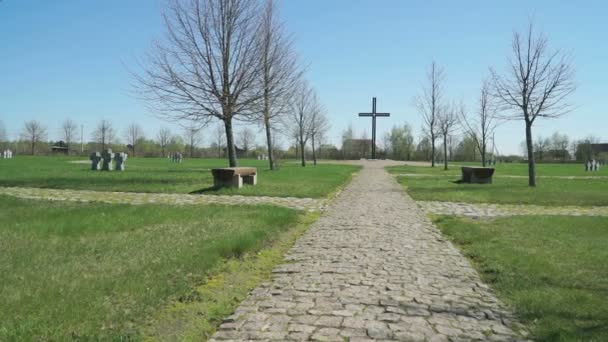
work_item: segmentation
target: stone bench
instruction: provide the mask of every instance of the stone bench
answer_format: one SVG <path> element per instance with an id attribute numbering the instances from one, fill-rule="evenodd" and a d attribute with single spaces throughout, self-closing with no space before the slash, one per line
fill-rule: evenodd
<path id="1" fill-rule="evenodd" d="M 223 187 L 234 187 L 241 188 L 243 185 L 243 183 L 253 185 L 257 185 L 257 169 L 252 167 L 231 167 L 229 168 L 217 168 L 211 170 L 214 180 L 214 187 L 218 188 Z"/>
<path id="2" fill-rule="evenodd" d="M 494 168 L 480 167 L 462 167 L 462 183 L 479 184 L 491 184 L 493 175 L 495 170 Z"/>

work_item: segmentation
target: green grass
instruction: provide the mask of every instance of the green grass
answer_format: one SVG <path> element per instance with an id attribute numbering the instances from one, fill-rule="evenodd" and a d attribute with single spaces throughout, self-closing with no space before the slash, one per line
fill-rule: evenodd
<path id="1" fill-rule="evenodd" d="M 443 217 L 435 220 L 442 232 L 452 240 L 474 264 L 484 280 L 496 290 L 500 298 L 512 306 L 523 321 L 531 327 L 534 336 L 539 340 L 552 341 L 608 341 L 608 223 L 608 219 L 596 217 L 514 217 L 477 221 L 465 219 Z"/>
<path id="2" fill-rule="evenodd" d="M 585 172 L 584 165 L 582 164 L 536 164 L 536 168 L 537 176 L 545 177 L 556 176 L 574 176 L 578 177 L 593 176 L 601 176 L 608 177 L 608 168 L 603 167 L 597 172 Z M 481 163 L 464 162 L 460 163 L 455 162 L 454 164 L 450 164 L 448 171 L 443 171 L 443 164 L 439 164 L 434 168 L 429 167 L 413 166 L 408 165 L 387 167 L 387 170 L 391 173 L 431 174 L 438 175 L 460 175 L 460 165 L 475 166 L 481 166 Z M 524 163 L 502 163 L 493 166 L 496 170 L 495 177 L 507 176 L 528 176 L 528 166 Z"/>
<path id="3" fill-rule="evenodd" d="M 538 179 L 536 188 L 528 187 L 527 180 L 510 178 L 494 178 L 493 184 L 458 184 L 451 182 L 459 177 L 454 178 L 434 176 L 435 177 L 398 177 L 398 181 L 406 188 L 408 193 L 416 200 L 461 202 L 470 203 L 526 204 L 536 205 L 559 206 L 603 206 L 608 205 L 608 180 L 602 179 L 556 179 L 548 178 Z"/>
<path id="4" fill-rule="evenodd" d="M 133 158 L 128 160 L 124 172 L 111 172 L 91 171 L 89 164 L 69 163 L 79 158 L 53 157 L 40 157 L 20 156 L 8 161 L 0 162 L 0 186 L 13 186 L 70 189 L 83 189 L 105 191 L 145 192 L 164 193 L 180 193 L 203 192 L 207 194 L 227 194 L 302 197 L 320 198 L 328 195 L 348 182 L 351 176 L 360 167 L 347 165 L 320 164 L 316 166 L 301 167 L 295 163 L 284 163 L 279 171 L 269 171 L 266 161 L 250 160 L 240 160 L 240 166 L 253 166 L 258 168 L 258 186 L 246 186 L 240 190 L 230 189 L 212 190 L 213 180 L 209 169 L 226 166 L 226 161 L 221 159 L 185 159 L 182 164 L 169 163 L 165 158 Z"/>
<path id="5" fill-rule="evenodd" d="M 397 176 L 398 181 L 406 188 L 408 193 L 416 200 L 461 202 L 470 203 L 525 204 L 555 206 L 603 206 L 608 205 L 608 179 L 597 178 L 589 179 L 537 178 L 537 188 L 530 188 L 527 183 L 527 178 L 517 178 L 503 177 L 505 172 L 515 173 L 525 171 L 525 167 L 520 164 L 505 164 L 498 165 L 492 184 L 458 184 L 453 182 L 460 179 L 460 168 L 453 165 L 446 171 L 439 167 L 399 166 L 386 168 L 392 174 L 422 174 L 430 176 Z M 573 165 L 539 164 L 538 169 L 540 175 L 564 176 L 569 174 L 572 170 Z M 601 176 L 602 172 L 588 174 Z"/>
<path id="6" fill-rule="evenodd" d="M 198 341 L 207 339 L 215 332 L 216 328 L 247 296 L 250 291 L 264 281 L 269 281 L 273 267 L 284 261 L 283 256 L 298 238 L 307 230 L 308 226 L 318 218 L 318 213 L 306 213 L 296 227 L 278 235 L 271 245 L 256 253 L 251 253 L 239 259 L 230 259 L 221 263 L 211 271 L 212 275 L 192 291 L 187 300 L 173 301 L 167 305 L 149 320 L 143 330 L 144 341 Z"/>
<path id="7" fill-rule="evenodd" d="M 302 215 L 298 211 L 270 206 L 196 206 L 122 205 L 24 200 L 0 196 L 0 271 L 2 278 L 0 290 L 0 340 L 114 340 L 139 339 L 142 322 L 146 321 L 169 303 L 189 300 L 195 286 L 203 283 L 213 268 L 227 258 L 238 257 L 264 247 L 266 243 L 296 225 Z"/>

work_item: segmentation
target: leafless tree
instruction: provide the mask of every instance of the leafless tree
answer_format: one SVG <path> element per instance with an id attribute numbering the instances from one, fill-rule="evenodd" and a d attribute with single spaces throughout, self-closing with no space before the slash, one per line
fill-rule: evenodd
<path id="1" fill-rule="evenodd" d="M 319 109 L 319 104 L 317 96 L 312 88 L 308 85 L 306 81 L 301 80 L 292 99 L 291 108 L 288 119 L 289 125 L 291 128 L 291 134 L 296 140 L 296 145 L 299 145 L 299 150 L 301 158 L 301 165 L 306 167 L 305 152 L 305 148 L 310 138 L 311 129 L 312 114 Z"/>
<path id="2" fill-rule="evenodd" d="M 216 145 L 218 156 L 218 158 L 222 158 L 224 155 L 223 151 L 225 146 L 224 144 L 225 138 L 225 131 L 222 125 L 218 125 L 214 131 L 214 144 Z"/>
<path id="3" fill-rule="evenodd" d="M 108 145 L 110 145 L 113 141 L 115 136 L 113 127 L 110 121 L 104 119 L 99 123 L 97 127 L 93 133 L 93 140 L 98 143 L 101 147 L 102 151 L 106 149 Z"/>
<path id="4" fill-rule="evenodd" d="M 465 111 L 460 111 L 460 121 L 461 125 L 465 131 L 474 141 L 482 159 L 482 166 L 486 167 L 487 157 L 487 151 L 489 143 L 492 138 L 498 122 L 496 115 L 497 108 L 491 93 L 491 84 L 489 80 L 483 80 L 478 103 L 478 108 L 475 115 L 465 115 Z"/>
<path id="5" fill-rule="evenodd" d="M 275 167 L 273 148 L 273 136 L 272 132 L 275 119 L 285 114 L 288 109 L 288 101 L 301 74 L 297 61 L 297 56 L 293 50 L 291 40 L 287 34 L 283 22 L 279 21 L 274 0 L 266 0 L 261 20 L 259 39 L 261 66 L 261 81 L 263 93 L 259 118 L 265 129 L 269 166 L 272 171 Z"/>
<path id="6" fill-rule="evenodd" d="M 62 122 L 61 128 L 61 132 L 62 138 L 66 145 L 68 149 L 68 153 L 75 138 L 76 140 L 78 127 L 74 121 L 68 118 Z"/>
<path id="7" fill-rule="evenodd" d="M 458 106 L 454 105 L 449 106 L 445 106 L 440 109 L 439 110 L 437 118 L 438 122 L 438 133 L 442 136 L 443 140 L 443 148 L 444 170 L 448 170 L 448 141 L 449 137 L 453 134 L 456 127 L 459 121 L 459 113 L 464 113 L 465 109 L 463 103 Z"/>
<path id="8" fill-rule="evenodd" d="M 8 141 L 8 137 L 6 129 L 2 121 L 0 121 L 0 144 L 2 144 L 2 148 L 5 149 Z"/>
<path id="9" fill-rule="evenodd" d="M 559 153 L 561 156 L 562 162 L 565 162 L 568 156 L 568 148 L 570 144 L 569 137 L 565 134 L 561 134 L 558 132 L 554 132 L 554 133 L 551 137 L 551 145 L 554 152 Z"/>
<path id="10" fill-rule="evenodd" d="M 150 105 L 164 119 L 182 121 L 195 121 L 199 126 L 204 125 L 213 120 L 220 120 L 224 126 L 230 166 L 238 166 L 234 141 L 233 126 L 233 119 L 246 119 L 251 117 L 261 99 L 259 49 L 257 37 L 259 29 L 259 14 L 256 0 L 173 0 L 164 15 L 167 36 L 165 40 L 156 44 L 149 56 L 150 63 L 142 72 L 134 75 L 137 81 L 137 89 L 141 97 L 150 101 Z"/>
<path id="11" fill-rule="evenodd" d="M 317 105 L 312 112 L 311 116 L 310 125 L 310 136 L 312 151 L 313 165 L 317 166 L 317 146 L 319 146 L 325 133 L 329 130 L 330 126 L 327 117 L 325 108 L 319 105 Z"/>
<path id="12" fill-rule="evenodd" d="M 254 142 L 255 138 L 255 134 L 254 133 L 250 128 L 246 127 L 239 133 L 241 147 L 244 151 L 246 156 L 248 154 L 249 150 Z"/>
<path id="13" fill-rule="evenodd" d="M 136 148 L 139 143 L 144 137 L 144 132 L 140 125 L 136 123 L 131 123 L 126 129 L 124 134 L 128 145 L 132 145 L 131 146 L 133 156 L 136 156 Z"/>
<path id="14" fill-rule="evenodd" d="M 194 155 L 194 150 L 201 141 L 201 133 L 202 127 L 196 124 L 196 122 L 191 122 L 188 126 L 184 127 L 184 133 L 185 139 L 189 147 L 189 155 L 192 159 Z"/>
<path id="15" fill-rule="evenodd" d="M 31 154 L 34 155 L 36 150 L 36 145 L 46 139 L 46 128 L 39 122 L 35 120 L 31 120 L 24 123 L 21 136 L 23 140 L 27 141 L 30 145 L 31 150 Z"/>
<path id="16" fill-rule="evenodd" d="M 438 136 L 438 127 L 439 111 L 443 105 L 443 84 L 445 77 L 443 68 L 437 65 L 438 64 L 433 60 L 427 73 L 427 80 L 428 84 L 422 86 L 422 92 L 414 100 L 415 105 L 422 115 L 423 119 L 424 130 L 428 134 L 431 144 L 431 166 L 435 167 L 435 143 Z"/>
<path id="17" fill-rule="evenodd" d="M 166 157 L 166 149 L 170 142 L 172 134 L 170 129 L 165 127 L 163 127 L 157 132 L 156 139 L 161 149 L 162 157 Z"/>
<path id="18" fill-rule="evenodd" d="M 512 110 L 512 113 L 501 116 L 511 120 L 521 120 L 525 122 L 528 165 L 529 186 L 536 187 L 534 152 L 532 134 L 532 127 L 537 118 L 557 118 L 571 111 L 572 107 L 566 100 L 576 89 L 573 64 L 570 56 L 560 50 L 554 51 L 549 50 L 547 38 L 541 33 L 535 33 L 533 23 L 531 22 L 523 36 L 518 32 L 514 32 L 512 46 L 513 56 L 508 59 L 508 68 L 504 75 L 498 74 L 495 70 L 491 69 L 494 85 L 495 95 L 505 109 Z"/>

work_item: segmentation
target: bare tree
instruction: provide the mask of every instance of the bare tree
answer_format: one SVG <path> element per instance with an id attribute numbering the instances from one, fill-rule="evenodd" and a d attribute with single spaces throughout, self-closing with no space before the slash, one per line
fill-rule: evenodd
<path id="1" fill-rule="evenodd" d="M 34 155 L 36 150 L 36 145 L 46 139 L 46 128 L 40 122 L 35 120 L 31 120 L 24 123 L 21 135 L 23 140 L 27 141 L 30 145 L 31 150 L 31 154 Z"/>
<path id="2" fill-rule="evenodd" d="M 193 159 L 194 153 L 194 149 L 201 141 L 201 130 L 203 129 L 194 122 L 192 122 L 186 127 L 184 127 L 184 131 L 185 139 L 189 147 L 189 157 Z"/>
<path id="3" fill-rule="evenodd" d="M 465 115 L 465 111 L 460 111 L 460 122 L 465 131 L 474 141 L 482 159 L 482 166 L 486 167 L 487 157 L 487 151 L 489 143 L 492 138 L 498 122 L 496 115 L 496 105 L 493 100 L 491 92 L 491 84 L 489 80 L 483 80 L 478 102 L 478 108 L 475 115 Z"/>
<path id="4" fill-rule="evenodd" d="M 565 162 L 568 156 L 568 148 L 570 145 L 569 137 L 565 134 L 560 134 L 559 132 L 555 132 L 551 137 L 551 142 L 552 148 L 554 152 L 560 154 L 563 163 Z"/>
<path id="5" fill-rule="evenodd" d="M 463 117 L 465 110 L 463 103 L 458 108 L 456 105 L 446 106 L 440 109 L 438 113 L 438 131 L 441 135 L 443 139 L 443 148 L 444 170 L 448 170 L 448 140 L 450 136 L 454 133 L 454 130 L 457 125 L 459 121 L 458 116 L 460 112 Z"/>
<path id="6" fill-rule="evenodd" d="M 137 89 L 142 98 L 149 100 L 152 108 L 164 119 L 182 121 L 195 121 L 200 127 L 215 119 L 221 121 L 224 126 L 230 166 L 238 166 L 233 131 L 233 119 L 246 119 L 251 117 L 261 99 L 259 49 L 257 37 L 259 28 L 257 0 L 173 0 L 164 15 L 167 37 L 162 43 L 158 41 L 149 56 L 150 63 L 142 73 L 133 75 L 138 82 Z"/>
<path id="7" fill-rule="evenodd" d="M 112 125 L 110 121 L 104 119 L 103 121 L 102 119 L 93 133 L 93 140 L 98 143 L 101 147 L 102 152 L 106 147 L 112 143 L 114 139 L 114 130 Z"/>
<path id="8" fill-rule="evenodd" d="M 317 166 L 317 146 L 320 146 L 321 140 L 324 134 L 328 131 L 330 127 L 329 122 L 327 118 L 326 111 L 321 105 L 317 105 L 312 112 L 311 116 L 310 125 L 310 136 L 312 151 L 313 165 Z"/>
<path id="9" fill-rule="evenodd" d="M 165 127 L 163 127 L 158 131 L 156 136 L 157 142 L 159 145 L 161 149 L 162 157 L 166 157 L 166 149 L 170 142 L 172 134 L 170 129 Z"/>
<path id="10" fill-rule="evenodd" d="M 422 86 L 422 93 L 415 97 L 414 102 L 417 108 L 423 116 L 424 129 L 428 135 L 431 143 L 431 166 L 435 167 L 435 143 L 438 136 L 438 127 L 439 111 L 443 104 L 443 84 L 445 76 L 443 68 L 437 65 L 435 61 L 433 61 L 427 73 L 427 80 L 428 84 Z"/>
<path id="11" fill-rule="evenodd" d="M 312 113 L 318 110 L 319 104 L 314 90 L 308 85 L 306 81 L 302 80 L 299 84 L 297 89 L 292 99 L 290 115 L 288 119 L 292 135 L 296 140 L 296 145 L 299 145 L 299 150 L 301 157 L 301 165 L 306 167 L 305 152 L 305 147 L 310 137 Z"/>
<path id="12" fill-rule="evenodd" d="M 61 129 L 62 138 L 66 145 L 68 149 L 68 153 L 75 138 L 76 140 L 78 127 L 74 121 L 68 118 L 62 122 Z"/>
<path id="13" fill-rule="evenodd" d="M 505 75 L 499 75 L 495 70 L 491 69 L 495 91 L 495 95 L 505 108 L 513 110 L 511 114 L 502 115 L 504 118 L 512 120 L 521 120 L 525 122 L 528 165 L 529 186 L 536 187 L 534 152 L 532 134 L 532 127 L 537 118 L 557 118 L 572 110 L 572 106 L 565 102 L 568 96 L 574 92 L 576 88 L 573 65 L 570 56 L 559 50 L 555 51 L 549 51 L 547 38 L 541 33 L 537 34 L 534 31 L 534 26 L 531 21 L 526 32 L 523 36 L 518 32 L 514 32 L 512 46 L 513 55 L 508 61 L 508 67 Z"/>
<path id="14" fill-rule="evenodd" d="M 140 141 L 140 140 L 144 139 L 144 134 L 143 130 L 140 125 L 136 123 L 132 123 L 126 128 L 125 133 L 125 137 L 128 145 L 131 145 L 132 152 L 133 156 L 136 156 L 136 148 Z"/>
<path id="15" fill-rule="evenodd" d="M 2 144 L 2 148 L 6 148 L 7 143 L 8 141 L 8 137 L 6 129 L 2 121 L 0 121 L 0 144 Z"/>
<path id="16" fill-rule="evenodd" d="M 246 127 L 240 133 L 240 141 L 241 147 L 244 151 L 246 156 L 247 155 L 255 139 L 255 135 L 254 133 L 251 129 Z"/>
<path id="17" fill-rule="evenodd" d="M 286 33 L 284 25 L 278 18 L 274 0 L 266 0 L 261 20 L 261 27 L 259 38 L 261 65 L 261 81 L 263 90 L 262 107 L 259 118 L 265 129 L 269 166 L 271 170 L 275 170 L 272 129 L 275 119 L 286 113 L 289 96 L 292 94 L 297 80 L 300 76 L 301 72 L 298 67 L 296 55 L 293 50 L 291 41 Z"/>
<path id="18" fill-rule="evenodd" d="M 218 125 L 215 130 L 214 133 L 214 144 L 216 145 L 218 156 L 218 158 L 222 158 L 224 156 L 223 149 L 224 151 L 225 132 L 224 128 L 220 125 Z"/>

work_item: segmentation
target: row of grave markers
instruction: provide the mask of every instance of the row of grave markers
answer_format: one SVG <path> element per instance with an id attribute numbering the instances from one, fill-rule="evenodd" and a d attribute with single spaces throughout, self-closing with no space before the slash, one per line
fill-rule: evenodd
<path id="1" fill-rule="evenodd" d="M 602 164 L 601 162 L 594 160 L 589 160 L 585 165 L 585 171 L 589 172 L 590 171 L 599 171 L 600 167 Z"/>
<path id="2" fill-rule="evenodd" d="M 13 155 L 13 151 L 7 149 L 2 152 L 2 158 L 5 159 L 12 159 Z"/>
<path id="3" fill-rule="evenodd" d="M 128 157 L 128 154 L 123 152 L 113 153 L 111 149 L 106 149 L 103 153 L 95 152 L 91 154 L 90 159 L 92 163 L 90 169 L 95 170 L 112 171 L 110 170 L 125 171 L 125 163 Z M 113 168 L 113 161 L 115 161 L 115 164 Z"/>

